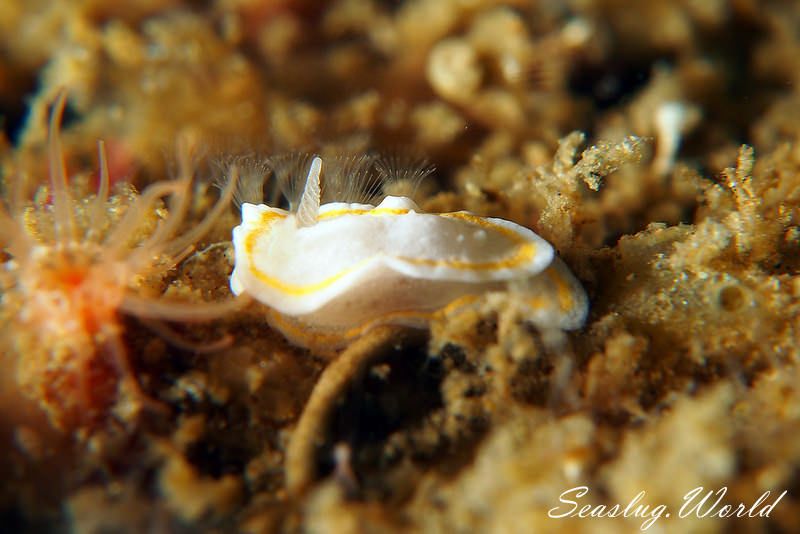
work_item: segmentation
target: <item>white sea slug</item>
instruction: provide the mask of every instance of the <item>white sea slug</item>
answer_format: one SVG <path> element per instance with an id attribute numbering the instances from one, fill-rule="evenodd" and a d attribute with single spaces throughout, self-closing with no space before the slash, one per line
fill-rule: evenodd
<path id="1" fill-rule="evenodd" d="M 379 205 L 337 202 L 320 204 L 322 160 L 318 156 L 312 161 L 297 211 L 247 203 L 242 203 L 242 223 L 233 230 L 235 266 L 229 283 L 234 294 L 246 293 L 270 307 L 267 320 L 291 341 L 302 346 L 341 346 L 376 324 L 401 324 L 424 327 L 434 312 L 463 303 L 486 291 L 512 289 L 523 292 L 529 309 L 529 321 L 542 326 L 573 330 L 583 325 L 589 304 L 581 285 L 554 253 L 552 246 L 529 229 L 504 219 L 481 217 L 465 211 L 436 214 L 423 212 L 410 198 L 387 195 Z"/>

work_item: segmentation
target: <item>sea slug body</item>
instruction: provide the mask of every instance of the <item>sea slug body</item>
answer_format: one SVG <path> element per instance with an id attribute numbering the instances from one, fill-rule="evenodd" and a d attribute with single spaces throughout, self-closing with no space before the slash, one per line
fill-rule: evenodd
<path id="1" fill-rule="evenodd" d="M 552 246 L 529 229 L 504 219 L 481 217 L 464 211 L 438 214 L 424 213 L 409 197 L 387 196 L 378 205 L 336 202 L 320 205 L 321 158 L 313 159 L 303 195 L 296 213 L 264 205 L 242 204 L 242 223 L 232 230 L 236 264 L 229 283 L 234 294 L 246 293 L 270 307 L 267 319 L 294 343 L 307 347 L 322 342 L 342 345 L 369 327 L 379 324 L 400 324 L 423 327 L 434 312 L 488 291 L 522 288 L 531 307 L 531 322 L 564 329 L 580 328 L 585 319 L 589 303 L 579 283 L 554 253 Z"/>

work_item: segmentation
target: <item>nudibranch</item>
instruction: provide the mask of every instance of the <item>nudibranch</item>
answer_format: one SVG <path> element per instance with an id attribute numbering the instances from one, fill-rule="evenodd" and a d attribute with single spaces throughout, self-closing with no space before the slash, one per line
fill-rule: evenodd
<path id="1" fill-rule="evenodd" d="M 236 263 L 229 282 L 234 294 L 246 293 L 268 306 L 268 321 L 294 343 L 307 348 L 316 345 L 341 346 L 376 324 L 395 324 L 423 328 L 434 313 L 474 300 L 481 293 L 512 288 L 523 293 L 531 322 L 541 326 L 575 330 L 583 325 L 589 307 L 585 291 L 563 262 L 555 256 L 552 245 L 529 229 L 504 219 L 483 217 L 464 211 L 437 214 L 422 212 L 413 199 L 387 195 L 378 205 L 341 202 L 321 203 L 322 158 L 313 158 L 298 207 L 293 212 L 271 206 L 242 203 L 242 223 L 232 231 Z"/>

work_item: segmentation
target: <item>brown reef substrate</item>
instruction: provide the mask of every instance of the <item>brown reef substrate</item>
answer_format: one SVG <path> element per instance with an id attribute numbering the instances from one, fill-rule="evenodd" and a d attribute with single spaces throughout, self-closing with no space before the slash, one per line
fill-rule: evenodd
<path id="1" fill-rule="evenodd" d="M 123 8 L 104 0 L 37 2 L 10 0 L 0 5 L 0 100 L 3 192 L 7 201 L 16 178 L 25 174 L 30 193 L 47 182 L 47 108 L 61 86 L 69 92 L 62 137 L 73 182 L 92 183 L 97 139 L 107 144 L 112 182 L 132 182 L 137 189 L 173 177 L 177 138 L 188 135 L 205 145 L 187 227 L 214 203 L 215 156 L 316 151 L 323 155 L 402 150 L 426 155 L 438 170 L 415 194 L 426 211 L 468 210 L 525 224 L 552 243 L 591 295 L 591 312 L 585 329 L 567 334 L 537 331 L 520 316 L 512 293 L 487 294 L 475 308 L 435 320 L 428 337 L 382 353 L 327 406 L 302 475 L 313 478 L 301 492 L 286 490 L 287 449 L 310 392 L 330 360 L 292 347 L 267 328 L 257 303 L 203 325 L 170 323 L 177 337 L 200 345 L 231 335 L 234 343 L 209 355 L 175 346 L 131 316 L 120 319 L 126 350 L 143 391 L 168 409 L 131 411 L 101 353 L 92 361 L 106 403 L 90 421 L 57 425 L 49 402 L 21 391 L 18 368 L 33 374 L 49 365 L 25 356 L 43 350 L 18 313 L 24 308 L 14 277 L 2 274 L 0 409 L 0 529 L 15 531 L 271 531 L 638 531 L 641 518 L 553 520 L 546 515 L 565 489 L 586 484 L 590 504 L 626 503 L 644 489 L 647 502 L 677 510 L 692 487 L 727 488 L 730 502 L 752 502 L 765 491 L 788 492 L 768 519 L 660 518 L 665 531 L 791 531 L 800 521 L 800 228 L 800 4 L 787 1 L 692 2 L 679 0 L 566 2 L 341 0 L 325 4 L 303 0 L 147 1 Z M 232 208 L 174 271 L 140 282 L 144 292 L 182 300 L 225 300 L 231 263 L 229 234 L 239 217 Z M 134 194 L 117 184 L 117 195 Z"/>

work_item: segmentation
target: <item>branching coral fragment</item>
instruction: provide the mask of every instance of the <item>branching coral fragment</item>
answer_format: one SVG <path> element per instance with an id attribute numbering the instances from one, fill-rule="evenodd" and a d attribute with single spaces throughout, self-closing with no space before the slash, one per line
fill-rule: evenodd
<path id="1" fill-rule="evenodd" d="M 581 159 L 566 173 L 570 177 L 576 177 L 582 179 L 588 187 L 594 191 L 599 191 L 601 180 L 605 177 L 619 169 L 622 165 L 638 162 L 642 158 L 643 139 L 633 136 L 629 136 L 617 143 L 601 142 L 588 148 L 581 155 Z M 572 135 L 567 139 L 574 139 Z"/>
<path id="2" fill-rule="evenodd" d="M 734 241 L 737 253 L 741 256 L 747 254 L 752 259 L 759 262 L 768 256 L 783 229 L 784 222 L 782 217 L 766 219 L 763 215 L 764 206 L 753 180 L 752 176 L 755 163 L 755 152 L 753 148 L 743 144 L 739 151 L 735 168 L 727 168 L 723 173 L 723 178 L 726 186 L 732 193 L 738 209 L 730 213 L 724 220 L 725 225 L 729 228 L 735 237 Z"/>
<path id="3" fill-rule="evenodd" d="M 546 200 L 540 216 L 540 226 L 549 230 L 548 238 L 558 250 L 565 250 L 573 243 L 577 221 L 573 220 L 576 213 L 581 213 L 578 208 L 584 193 L 579 186 L 581 180 L 593 191 L 599 190 L 602 179 L 627 164 L 638 162 L 642 156 L 644 142 L 641 138 L 629 136 L 619 142 L 601 142 L 586 149 L 582 153 L 580 158 L 576 163 L 576 153 L 585 140 L 585 133 L 573 132 L 562 139 L 550 166 L 539 166 L 532 173 L 530 184 L 533 190 Z"/>

